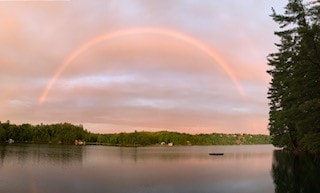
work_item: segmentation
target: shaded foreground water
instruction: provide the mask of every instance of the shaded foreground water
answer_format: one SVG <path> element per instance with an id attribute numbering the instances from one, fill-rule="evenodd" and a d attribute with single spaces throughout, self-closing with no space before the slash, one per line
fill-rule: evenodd
<path id="1" fill-rule="evenodd" d="M 176 192 L 191 193 L 197 192 L 224 193 L 230 193 L 234 192 L 241 193 L 262 193 L 283 192 L 291 186 L 302 186 L 305 184 L 297 182 L 301 179 L 291 180 L 292 176 L 296 176 L 296 173 L 291 173 L 293 166 L 287 165 L 293 163 L 289 155 L 275 150 L 272 145 L 233 146 L 208 146 L 168 147 L 147 147 L 131 148 L 96 146 L 61 146 L 39 145 L 0 145 L 0 193 L 58 193 L 62 192 L 75 193 L 93 192 L 98 193 L 145 192 L 164 193 Z M 308 181 L 319 179 L 319 166 L 311 166 L 307 169 L 315 169 L 317 173 L 310 177 Z M 208 153 L 223 152 L 224 156 L 209 156 Z M 299 173 L 304 171 L 302 165 L 299 171 L 293 170 Z M 292 192 L 297 189 L 299 187 L 293 187 Z M 273 181 L 279 183 L 275 185 Z"/>

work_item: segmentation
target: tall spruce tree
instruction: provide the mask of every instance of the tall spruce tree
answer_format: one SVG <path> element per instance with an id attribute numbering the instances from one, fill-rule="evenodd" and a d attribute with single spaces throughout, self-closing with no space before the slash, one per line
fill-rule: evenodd
<path id="1" fill-rule="evenodd" d="M 273 10 L 272 18 L 280 25 L 281 31 L 274 32 L 280 39 L 280 43 L 275 45 L 278 47 L 278 52 L 268 55 L 268 64 L 273 68 L 267 72 L 272 76 L 268 94 L 270 108 L 269 117 L 269 127 L 270 133 L 273 138 L 273 144 L 279 147 L 286 147 L 290 149 L 300 149 L 315 152 L 320 151 L 320 2 L 319 0 L 303 4 L 302 0 L 289 0 L 283 15 L 277 13 Z"/>

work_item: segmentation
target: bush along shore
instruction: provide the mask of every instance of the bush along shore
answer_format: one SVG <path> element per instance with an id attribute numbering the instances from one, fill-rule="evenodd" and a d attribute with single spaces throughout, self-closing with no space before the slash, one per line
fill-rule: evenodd
<path id="1" fill-rule="evenodd" d="M 53 144 L 98 145 L 121 146 L 140 146 L 163 145 L 171 146 L 176 145 L 230 145 L 253 144 L 270 144 L 271 140 L 270 136 L 260 134 L 256 135 L 248 134 L 224 134 L 220 133 L 204 134 L 192 134 L 164 131 L 155 132 L 137 131 L 129 133 L 103 134 L 92 133 L 84 129 L 82 125 L 74 125 L 69 123 L 49 124 L 51 125 L 42 124 L 38 125 L 24 124 L 18 125 L 12 124 L 8 121 L 4 123 L 0 123 L 0 143 L 30 143 Z"/>

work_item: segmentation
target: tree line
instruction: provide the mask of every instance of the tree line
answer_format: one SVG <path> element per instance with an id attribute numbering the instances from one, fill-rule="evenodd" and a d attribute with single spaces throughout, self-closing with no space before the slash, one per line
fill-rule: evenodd
<path id="1" fill-rule="evenodd" d="M 222 134 L 218 133 L 206 134 L 191 134 L 165 131 L 153 132 L 137 131 L 129 133 L 103 134 L 92 133 L 84 129 L 82 125 L 73 125 L 69 123 L 49 124 L 42 124 L 38 125 L 24 124 L 18 125 L 12 124 L 8 121 L 3 123 L 0 122 L 0 143 L 4 143 L 11 139 L 12 139 L 16 142 L 21 143 L 70 144 L 74 144 L 76 140 L 84 141 L 88 144 L 96 144 L 118 146 L 137 146 L 160 145 L 165 145 L 172 142 L 175 145 L 229 145 L 252 144 L 270 144 L 270 136 L 266 135 L 235 134 Z"/>
<path id="2" fill-rule="evenodd" d="M 67 123 L 52 124 L 48 125 L 44 124 L 37 125 L 25 124 L 18 125 L 9 123 L 11 122 L 9 121 L 3 123 L 0 122 L 0 142 L 5 142 L 12 138 L 15 142 L 24 143 L 43 143 L 66 144 L 72 144 L 76 140 L 87 140 L 90 136 L 90 132 L 86 131 L 81 125 L 77 126 Z"/>
<path id="3" fill-rule="evenodd" d="M 173 132 L 164 131 L 154 132 L 144 132 L 146 131 L 138 132 L 137 131 L 130 133 L 106 134 L 100 134 L 97 139 L 97 143 L 109 145 L 130 146 L 141 146 L 167 144 L 172 143 L 175 145 L 229 145 L 252 144 L 271 144 L 270 136 L 266 135 L 235 134 L 223 134 L 219 133 L 205 134 L 192 134 Z"/>
<path id="4" fill-rule="evenodd" d="M 302 0 L 289 0 L 285 8 L 284 14 L 278 14 L 273 10 L 272 19 L 279 24 L 280 30 L 274 33 L 279 37 L 280 42 L 276 44 L 277 48 L 277 52 L 273 53 L 268 56 L 268 64 L 272 67 L 268 72 L 272 77 L 268 94 L 270 108 L 269 115 L 269 128 L 274 146 L 283 147 L 295 151 L 300 151 L 316 153 L 320 152 L 320 0 L 307 1 L 305 4 Z"/>

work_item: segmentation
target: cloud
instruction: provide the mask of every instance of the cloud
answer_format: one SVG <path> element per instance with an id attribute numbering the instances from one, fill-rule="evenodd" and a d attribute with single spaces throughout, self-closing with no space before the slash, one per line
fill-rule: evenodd
<path id="1" fill-rule="evenodd" d="M 277 39 L 272 35 L 276 27 L 269 17 L 271 6 L 281 10 L 284 4 L 277 1 L 261 1 L 247 0 L 239 2 L 231 1 L 200 1 L 186 0 L 180 1 L 158 0 L 90 1 L 80 0 L 67 2 L 0 2 L 0 30 L 0 116 L 3 121 L 8 119 L 17 123 L 25 122 L 36 123 L 71 122 L 77 124 L 83 123 L 89 130 L 102 132 L 131 131 L 135 129 L 154 130 L 167 129 L 185 132 L 228 132 L 267 133 L 268 109 L 266 95 L 269 78 L 265 72 L 268 68 L 266 64 L 266 55 L 274 50 L 273 44 Z M 246 92 L 246 97 L 240 96 L 233 82 L 218 64 L 202 51 L 180 40 L 153 34 L 136 34 L 101 42 L 81 54 L 66 68 L 52 87 L 44 104 L 38 105 L 38 98 L 46 85 L 58 68 L 74 50 L 96 36 L 120 30 L 139 27 L 153 27 L 170 29 L 191 36 L 212 48 L 228 63 Z"/>

